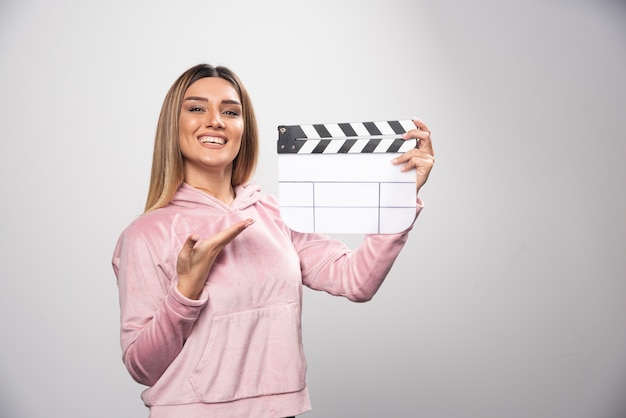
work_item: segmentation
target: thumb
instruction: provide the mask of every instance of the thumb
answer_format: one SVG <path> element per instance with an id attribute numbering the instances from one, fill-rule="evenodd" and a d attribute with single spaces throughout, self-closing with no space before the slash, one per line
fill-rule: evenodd
<path id="1" fill-rule="evenodd" d="M 185 242 L 184 247 L 189 247 L 187 248 L 192 249 L 199 239 L 199 236 L 195 234 L 192 234 L 188 236 Z"/>
<path id="2" fill-rule="evenodd" d="M 195 234 L 190 234 L 187 238 L 179 253 L 180 255 L 181 256 L 185 258 L 189 258 L 193 249 L 195 245 L 198 241 L 199 240 L 199 236 Z"/>

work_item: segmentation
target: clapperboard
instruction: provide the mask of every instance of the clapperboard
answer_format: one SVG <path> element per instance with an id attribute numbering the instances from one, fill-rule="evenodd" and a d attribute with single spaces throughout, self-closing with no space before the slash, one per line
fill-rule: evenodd
<path id="1" fill-rule="evenodd" d="M 279 187 L 278 191 L 282 218 L 291 229 L 301 232 L 344 233 L 396 233 L 404 230 L 413 222 L 416 212 L 415 174 L 413 170 L 402 172 L 399 165 L 392 164 L 390 160 L 416 146 L 416 140 L 403 140 L 400 135 L 416 127 L 411 120 L 295 125 L 282 125 L 278 127 L 278 139 Z"/>

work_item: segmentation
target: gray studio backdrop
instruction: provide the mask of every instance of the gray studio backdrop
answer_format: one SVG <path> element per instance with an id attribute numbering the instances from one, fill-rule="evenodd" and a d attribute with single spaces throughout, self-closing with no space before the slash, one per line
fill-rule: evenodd
<path id="1" fill-rule="evenodd" d="M 139 396 L 142 388 L 131 380 L 120 360 L 117 290 L 109 259 L 120 231 L 142 211 L 148 183 L 155 124 L 164 94 L 179 73 L 198 62 L 227 65 L 239 73 L 251 92 L 259 116 L 262 147 L 256 179 L 267 193 L 277 193 L 276 126 L 282 124 L 357 121 L 422 117 L 432 128 L 437 163 L 421 196 L 427 204 L 387 281 L 371 303 L 357 304 L 312 291 L 304 294 L 304 332 L 313 409 L 306 417 L 538 418 L 624 418 L 626 414 L 626 121 L 626 6 L 618 0 L 420 1 L 158 1 L 1 0 L 0 5 L 0 235 L 0 416 L 10 418 L 69 417 L 147 417 Z M 354 246 L 361 237 L 339 236 Z"/>

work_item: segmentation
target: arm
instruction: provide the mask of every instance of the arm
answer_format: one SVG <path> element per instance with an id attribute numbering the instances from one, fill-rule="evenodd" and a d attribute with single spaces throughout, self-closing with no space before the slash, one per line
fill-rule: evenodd
<path id="1" fill-rule="evenodd" d="M 191 300 L 183 296 L 176 288 L 177 279 L 175 272 L 170 272 L 165 264 L 170 246 L 166 239 L 151 237 L 150 238 L 132 228 L 121 236 L 113 256 L 113 266 L 118 282 L 121 316 L 121 342 L 123 353 L 123 361 L 132 377 L 139 383 L 150 386 L 154 384 L 180 352 L 202 308 L 206 303 L 206 299 Z"/>
<path id="2" fill-rule="evenodd" d="M 221 250 L 254 221 L 248 218 L 204 240 L 194 234 L 188 236 L 177 258 L 174 270 L 171 258 L 175 252 L 167 234 L 159 233 L 157 228 L 152 229 L 148 223 L 139 223 L 129 228 L 120 238 L 113 257 L 113 267 L 117 277 L 120 298 L 121 318 L 121 340 L 123 352 L 123 360 L 132 377 L 138 382 L 150 386 L 157 381 L 181 351 L 196 321 L 207 302 L 207 295 L 203 290 L 213 262 Z"/>
<path id="3" fill-rule="evenodd" d="M 353 301 L 358 302 L 369 301 L 379 289 L 408 238 L 408 230 L 398 234 L 374 235 L 366 235 L 363 241 L 355 250 L 351 250 L 341 242 L 321 234 L 307 234 L 292 232 L 292 239 L 300 257 L 303 282 L 306 286 L 316 290 L 322 290 L 334 295 L 344 296 Z M 421 202 L 418 202 L 417 215 L 422 207 Z"/>

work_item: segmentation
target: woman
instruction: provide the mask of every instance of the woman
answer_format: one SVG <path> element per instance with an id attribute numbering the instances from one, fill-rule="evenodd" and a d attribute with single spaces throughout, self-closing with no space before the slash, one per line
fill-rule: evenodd
<path id="1" fill-rule="evenodd" d="M 321 234 L 305 234 L 291 231 L 281 219 L 276 198 L 261 194 L 259 186 L 248 184 L 256 165 L 258 145 L 256 120 L 250 98 L 237 76 L 230 69 L 201 64 L 188 69 L 174 82 L 164 101 L 157 127 L 150 185 L 145 212 L 121 233 L 112 261 L 119 287 L 121 314 L 121 341 L 124 362 L 134 380 L 149 387 L 141 395 L 152 417 L 288 417 L 311 410 L 305 377 L 306 367 L 301 338 L 302 285 L 360 302 L 372 299 L 407 239 L 408 232 L 386 235 L 368 235 L 354 252 L 338 241 Z M 401 170 L 415 169 L 417 191 L 426 182 L 434 161 L 428 126 L 416 119 L 416 129 L 405 134 L 405 139 L 418 138 L 418 146 L 394 160 Z M 423 206 L 417 198 L 416 214 Z"/>

